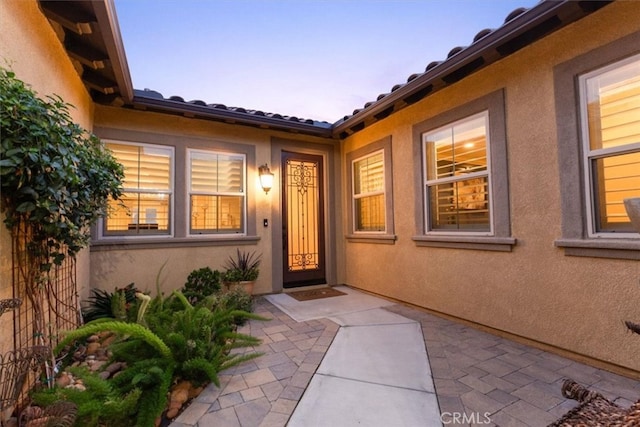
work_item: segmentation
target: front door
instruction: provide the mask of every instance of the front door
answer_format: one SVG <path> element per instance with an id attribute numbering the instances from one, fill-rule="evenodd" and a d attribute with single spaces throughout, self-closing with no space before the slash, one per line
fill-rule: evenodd
<path id="1" fill-rule="evenodd" d="M 323 156 L 288 152 L 282 152 L 282 184 L 283 204 L 282 208 L 283 216 L 283 284 L 284 288 L 326 283 L 325 262 L 323 169 Z"/>

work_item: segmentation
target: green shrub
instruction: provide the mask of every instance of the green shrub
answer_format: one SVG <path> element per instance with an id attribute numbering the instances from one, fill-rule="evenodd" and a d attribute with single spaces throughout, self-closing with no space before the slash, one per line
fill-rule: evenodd
<path id="1" fill-rule="evenodd" d="M 216 270 L 215 271 L 208 267 L 204 267 L 193 271 L 190 273 L 184 286 L 182 292 L 191 304 L 195 305 L 203 299 L 220 291 L 222 286 L 222 276 L 220 272 Z"/>
<path id="2" fill-rule="evenodd" d="M 251 313 L 253 310 L 253 300 L 250 294 L 246 292 L 243 288 L 238 287 L 234 287 L 227 292 L 220 295 L 218 302 L 222 307 L 233 310 L 238 310 L 242 312 Z M 243 316 L 240 316 L 234 319 L 234 323 L 238 325 L 242 325 L 247 322 L 247 318 Z"/>

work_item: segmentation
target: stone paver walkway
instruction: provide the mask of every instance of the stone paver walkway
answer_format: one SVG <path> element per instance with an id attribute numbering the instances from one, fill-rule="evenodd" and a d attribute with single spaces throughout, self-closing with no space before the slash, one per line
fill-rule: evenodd
<path id="1" fill-rule="evenodd" d="M 420 323 L 435 385 L 443 425 L 530 427 L 545 426 L 558 418 L 577 403 L 561 396 L 560 388 L 564 378 L 571 378 L 625 407 L 640 398 L 640 382 L 586 365 L 525 345 L 515 342 L 399 304 L 393 304 L 383 308 Z M 221 388 L 209 385 L 173 423 L 170 427 L 200 427 L 217 426 L 230 427 L 285 426 L 332 342 L 339 328 L 338 324 L 326 319 L 296 322 L 262 297 L 257 297 L 254 312 L 272 319 L 268 322 L 251 321 L 240 331 L 262 338 L 263 344 L 257 349 L 265 355 L 220 374 Z"/>

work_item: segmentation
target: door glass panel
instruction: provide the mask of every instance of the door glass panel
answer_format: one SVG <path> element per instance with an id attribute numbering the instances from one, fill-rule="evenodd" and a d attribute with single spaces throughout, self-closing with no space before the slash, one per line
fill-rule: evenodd
<path id="1" fill-rule="evenodd" d="M 319 192 L 318 163 L 310 161 L 287 159 L 286 163 L 287 206 L 287 233 L 288 253 L 287 268 L 289 272 L 311 270 L 318 270 L 320 266 L 320 256 L 318 231 L 319 213 Z"/>

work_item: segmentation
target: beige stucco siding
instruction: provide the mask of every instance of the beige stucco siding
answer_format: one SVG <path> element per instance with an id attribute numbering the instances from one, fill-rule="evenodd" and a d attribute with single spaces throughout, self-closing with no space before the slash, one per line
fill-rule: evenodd
<path id="1" fill-rule="evenodd" d="M 39 9 L 36 1 L 14 0 L 2 0 L 0 4 L 0 26 L 3 35 L 0 39 L 0 66 L 13 70 L 17 78 L 25 82 L 42 97 L 54 94 L 58 95 L 66 102 L 75 106 L 70 111 L 74 121 L 87 129 L 92 129 L 93 113 L 93 104 L 86 90 L 51 26 Z M 0 299 L 10 297 L 12 280 L 11 265 L 11 243 L 9 233 L 3 223 L 0 227 Z M 77 277 L 81 295 L 88 296 L 89 276 L 89 261 L 88 250 L 78 255 L 77 270 Z M 9 321 L 12 317 L 8 315 L 0 319 L 0 330 L 11 332 L 13 326 L 4 327 L 3 321 Z M 12 340 L 0 339 L 2 343 L 12 344 Z M 4 353 L 5 348 L 0 348 L 0 353 Z"/>
<path id="2" fill-rule="evenodd" d="M 255 164 L 247 161 L 247 202 L 249 211 L 254 210 L 255 214 L 248 221 L 254 221 L 255 234 L 249 233 L 254 239 L 249 241 L 217 242 L 213 239 L 208 239 L 199 246 L 193 243 L 203 240 L 198 237 L 186 237 L 187 243 L 178 247 L 163 246 L 161 241 L 155 246 L 142 249 L 133 249 L 129 246 L 110 247 L 97 244 L 92 245 L 91 261 L 92 286 L 109 290 L 133 282 L 141 289 L 155 291 L 155 276 L 166 262 L 162 275 L 162 290 L 166 293 L 183 286 L 189 273 L 195 269 L 206 267 L 223 271 L 224 264 L 230 255 L 235 255 L 236 248 L 262 254 L 261 271 L 253 293 L 270 293 L 283 286 L 273 282 L 274 268 L 280 268 L 273 253 L 272 244 L 280 201 L 278 166 L 272 156 L 272 143 L 274 139 L 286 140 L 293 144 L 327 146 L 331 147 L 336 143 L 331 140 L 264 130 L 245 126 L 232 125 L 176 116 L 98 106 L 96 110 L 96 131 L 100 137 L 110 136 L 117 140 L 163 144 L 176 147 L 176 153 L 186 148 L 212 149 L 223 144 L 233 150 L 233 144 L 248 145 L 255 149 Z M 276 176 L 273 189 L 267 194 L 260 188 L 257 167 L 267 163 Z M 186 176 L 175 176 L 176 189 L 186 186 Z M 186 200 L 175 199 L 175 203 L 186 203 Z M 268 227 L 263 226 L 263 219 L 268 219 Z M 174 221 L 187 220 L 174 217 Z"/>
<path id="3" fill-rule="evenodd" d="M 562 236 L 561 200 L 554 86 L 554 66 L 638 30 L 640 11 L 633 2 L 619 2 L 561 30 L 495 64 L 348 138 L 342 148 L 343 155 L 386 136 L 392 136 L 394 218 L 397 241 L 393 246 L 350 242 L 346 246 L 346 283 L 374 292 L 594 358 L 640 371 L 640 341 L 629 335 L 622 324 L 625 319 L 640 319 L 640 261 L 565 256 L 564 251 L 554 246 L 554 241 Z M 417 203 L 414 188 L 423 184 L 413 174 L 413 164 L 421 160 L 413 157 L 414 137 L 411 129 L 416 124 L 500 89 L 504 89 L 508 155 L 508 175 L 511 234 L 518 241 L 511 252 L 418 247 L 411 237 L 421 233 L 416 226 L 414 211 Z M 345 189 L 344 204 L 348 207 L 350 202 Z M 343 174 L 349 174 L 348 165 L 343 164 Z"/>

